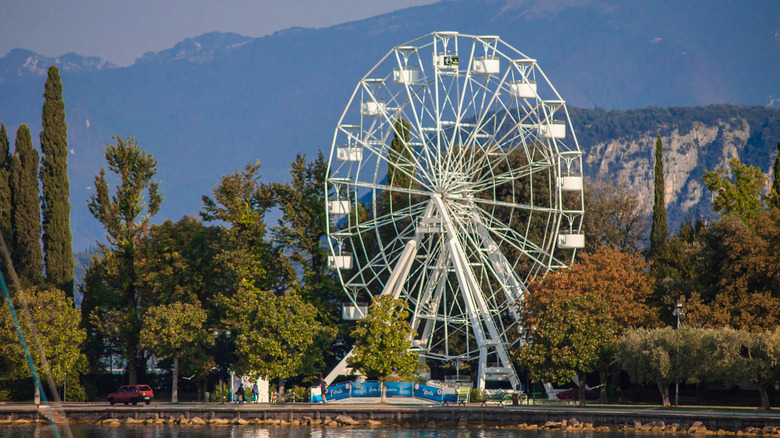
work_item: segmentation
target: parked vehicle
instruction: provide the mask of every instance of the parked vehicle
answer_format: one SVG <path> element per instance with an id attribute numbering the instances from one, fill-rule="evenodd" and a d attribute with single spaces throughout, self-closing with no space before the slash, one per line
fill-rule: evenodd
<path id="1" fill-rule="evenodd" d="M 579 388 L 574 388 L 568 389 L 557 394 L 557 399 L 568 400 L 579 400 Z M 599 396 L 597 392 L 590 389 L 585 389 L 585 400 L 593 400 L 598 399 Z"/>
<path id="2" fill-rule="evenodd" d="M 107 398 L 109 403 L 114 406 L 117 403 L 124 403 L 125 406 L 131 403 L 136 406 L 139 402 L 143 402 L 148 405 L 153 398 L 153 390 L 147 385 L 123 385 L 115 392 L 108 394 Z"/>

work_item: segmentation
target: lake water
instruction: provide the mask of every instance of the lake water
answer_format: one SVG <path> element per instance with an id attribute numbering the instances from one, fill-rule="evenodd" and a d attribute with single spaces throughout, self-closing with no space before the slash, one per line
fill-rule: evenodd
<path id="1" fill-rule="evenodd" d="M 557 430 L 527 431 L 510 428 L 460 428 L 444 427 L 440 428 L 390 427 L 363 428 L 357 427 L 340 427 L 336 428 L 297 426 L 293 427 L 243 426 L 145 426 L 138 425 L 128 426 L 104 426 L 78 424 L 69 426 L 73 438 L 183 438 L 187 437 L 200 438 L 210 437 L 223 438 L 363 438 L 505 438 L 509 437 L 532 438 L 635 438 L 637 434 L 626 432 L 564 432 Z M 47 438 L 56 436 L 51 426 L 0 426 L 0 438 L 20 438 L 24 437 Z M 663 434 L 642 433 L 642 438 L 662 438 Z M 61 428 L 59 433 L 62 438 L 70 435 Z"/>

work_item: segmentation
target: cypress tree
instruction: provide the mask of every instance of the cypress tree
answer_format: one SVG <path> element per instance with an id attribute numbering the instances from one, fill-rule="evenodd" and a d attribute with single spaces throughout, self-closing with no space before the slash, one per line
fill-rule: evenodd
<path id="1" fill-rule="evenodd" d="M 70 224 L 69 183 L 67 169 L 67 125 L 65 121 L 65 106 L 62 96 L 63 88 L 58 68 L 52 65 L 48 71 L 48 77 L 45 84 L 44 101 L 42 112 L 42 131 L 40 135 L 42 157 L 40 175 L 43 196 L 41 202 L 44 260 L 47 281 L 65 292 L 68 297 L 73 297 L 73 276 L 74 264 Z"/>
<path id="2" fill-rule="evenodd" d="M 0 234 L 10 255 L 12 248 L 12 239 L 13 235 L 12 230 L 12 210 L 10 168 L 11 156 L 10 149 L 6 126 L 3 122 L 0 126 Z M 10 279 L 10 267 L 5 263 L 0 263 L 2 267 L 2 273 L 5 279 Z"/>
<path id="3" fill-rule="evenodd" d="M 12 258 L 16 272 L 23 286 L 27 286 L 41 283 L 43 266 L 42 260 L 39 189 L 38 182 L 38 153 L 33 147 L 30 130 L 26 125 L 22 123 L 17 131 L 14 154 L 11 163 L 11 185 L 13 213 L 12 212 L 13 241 Z"/>
<path id="4" fill-rule="evenodd" d="M 0 126 L 0 232 L 10 250 L 12 243 L 12 231 L 11 220 L 12 208 L 10 180 L 10 164 L 11 160 L 10 147 L 6 126 L 3 122 Z"/>
<path id="5" fill-rule="evenodd" d="M 767 207 L 773 208 L 780 209 L 780 142 L 777 142 L 777 148 L 778 152 L 773 166 L 773 183 L 770 189 L 770 195 L 767 201 Z"/>
<path id="6" fill-rule="evenodd" d="M 654 199 L 651 230 L 650 237 L 650 249 L 649 254 L 651 258 L 655 256 L 660 248 L 666 243 L 668 232 L 668 227 L 664 197 L 665 191 L 663 166 L 662 155 L 662 141 L 659 133 L 656 140 L 655 155 L 654 178 Z"/>

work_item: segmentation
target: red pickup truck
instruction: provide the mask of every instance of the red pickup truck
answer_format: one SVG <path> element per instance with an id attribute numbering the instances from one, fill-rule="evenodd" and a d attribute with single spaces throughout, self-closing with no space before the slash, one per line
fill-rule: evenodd
<path id="1" fill-rule="evenodd" d="M 115 392 L 108 394 L 107 398 L 109 403 L 113 405 L 117 403 L 123 403 L 127 405 L 131 403 L 136 406 L 138 402 L 143 402 L 148 405 L 151 401 L 153 397 L 153 390 L 147 385 L 123 385 Z"/>

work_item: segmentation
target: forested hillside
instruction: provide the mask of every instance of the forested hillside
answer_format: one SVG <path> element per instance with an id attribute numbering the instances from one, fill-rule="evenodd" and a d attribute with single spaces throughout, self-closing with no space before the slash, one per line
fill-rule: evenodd
<path id="1" fill-rule="evenodd" d="M 750 165 L 758 166 L 771 179 L 771 167 L 777 153 L 775 146 L 780 139 L 780 110 L 757 106 L 711 105 L 702 107 L 680 108 L 651 108 L 622 111 L 608 111 L 601 109 L 570 109 L 572 124 L 585 155 L 585 175 L 594 178 L 622 179 L 638 194 L 647 215 L 652 207 L 653 153 L 656 135 L 661 134 L 664 148 L 664 166 L 666 178 L 666 203 L 672 230 L 686 214 L 711 216 L 710 197 L 703 180 L 704 171 L 728 167 L 729 158 L 736 157 Z"/>

